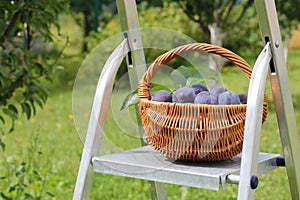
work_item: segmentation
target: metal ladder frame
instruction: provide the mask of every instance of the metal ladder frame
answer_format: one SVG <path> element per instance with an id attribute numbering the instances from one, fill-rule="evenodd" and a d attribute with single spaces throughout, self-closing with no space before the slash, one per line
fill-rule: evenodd
<path id="1" fill-rule="evenodd" d="M 116 0 L 122 30 L 125 38 L 128 38 L 128 44 L 131 50 L 127 57 L 127 63 L 130 81 L 131 88 L 137 88 L 138 83 L 141 78 L 147 69 L 145 57 L 143 49 L 143 44 L 140 29 L 136 4 L 135 0 Z M 167 199 L 167 193 L 164 184 L 159 182 L 148 181 L 151 197 L 153 200 L 160 199 L 162 200 Z M 141 141 L 141 145 L 144 146 L 148 144 L 143 140 L 144 136 L 144 132 L 143 128 L 139 130 Z M 137 105 L 135 108 L 136 114 L 139 115 Z M 139 120 L 138 122 L 140 126 L 138 127 L 142 127 L 142 122 Z M 137 115 L 137 119 L 141 118 Z"/>
<path id="2" fill-rule="evenodd" d="M 278 123 L 286 169 L 288 177 L 292 199 L 300 199 L 300 168 L 298 167 L 300 163 L 300 157 L 295 154 L 300 153 L 300 147 L 296 123 L 289 84 L 281 37 L 277 14 L 274 0 L 256 0 L 255 3 L 261 32 L 264 43 L 269 43 L 271 48 L 271 53 L 272 57 L 269 64 L 269 74 Z M 249 135 L 245 132 L 244 140 L 245 140 L 243 148 L 241 169 L 239 187 L 239 192 L 238 199 L 254 199 L 254 190 L 251 189 L 250 182 L 251 177 L 256 174 L 257 168 L 257 156 L 259 149 L 259 133 L 255 131 L 255 137 L 251 137 L 251 131 Z M 250 148 L 252 151 L 248 152 Z M 263 77 L 264 80 L 267 77 Z"/>
<path id="3" fill-rule="evenodd" d="M 300 152 L 300 147 L 288 79 L 281 39 L 274 0 L 256 0 L 255 2 L 263 39 L 266 44 L 265 50 L 263 51 L 262 62 L 269 62 L 269 69 L 263 64 L 257 64 L 262 67 L 255 67 L 253 73 L 260 74 L 255 76 L 260 83 L 259 87 L 264 88 L 267 72 L 268 69 L 271 83 L 272 90 L 276 111 L 286 168 L 290 186 L 291 195 L 293 199 L 300 199 L 300 169 L 295 168 L 300 165 L 300 158 L 296 156 L 296 152 Z M 114 78 L 117 68 L 117 64 L 112 63 L 114 70 L 109 70 L 100 77 L 94 102 L 101 100 L 101 107 L 94 105 L 91 116 L 85 144 L 83 151 L 75 189 L 73 199 L 89 199 L 94 173 L 92 163 L 94 156 L 97 156 L 100 148 L 106 114 L 100 116 L 100 110 L 107 112 L 104 108 L 110 100 L 110 97 L 106 98 L 97 95 L 97 92 L 109 91 L 111 86 L 109 78 Z M 259 144 L 261 124 L 260 113 L 262 109 L 262 92 L 260 91 L 260 100 L 248 98 L 249 106 L 249 110 L 252 105 L 252 115 L 247 109 L 247 115 L 245 129 L 245 137 L 242 158 L 240 175 L 227 177 L 232 182 L 239 183 L 238 199 L 254 199 L 255 185 L 257 176 L 257 157 L 259 150 Z M 131 86 L 137 85 L 138 81 L 145 71 L 146 67 L 141 35 L 139 31 L 139 26 L 135 0 L 117 0 L 122 29 L 124 32 L 124 37 L 128 43 L 128 49 L 124 53 L 128 52 L 127 59 L 128 69 L 130 76 Z M 163 183 L 149 181 L 150 190 L 152 199 L 167 199 L 166 191 Z M 107 85 L 100 85 L 101 79 L 105 79 Z M 254 86 L 249 88 L 249 92 L 252 87 L 252 94 Z M 252 117 L 257 120 L 248 120 Z M 143 129 L 139 132 L 143 135 Z M 145 145 L 142 139 L 141 144 Z M 144 66 L 139 68 L 136 66 Z"/>

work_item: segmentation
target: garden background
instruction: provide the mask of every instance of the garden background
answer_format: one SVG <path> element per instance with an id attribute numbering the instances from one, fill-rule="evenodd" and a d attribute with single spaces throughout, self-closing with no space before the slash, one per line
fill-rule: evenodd
<path id="1" fill-rule="evenodd" d="M 71 199 L 75 185 L 83 144 L 78 129 L 75 125 L 72 104 L 73 85 L 79 68 L 84 60 L 95 47 L 121 31 L 119 18 L 116 13 L 117 9 L 113 1 L 68 1 L 50 0 L 48 6 L 45 0 L 28 1 L 24 0 L 16 1 L 0 0 L 1 20 L 0 83 L 1 88 L 0 113 L 1 138 L 0 169 L 0 199 Z M 216 42 L 242 56 L 253 66 L 255 59 L 262 47 L 255 8 L 252 1 L 225 1 L 234 8 L 226 7 L 220 19 L 214 15 L 225 3 L 221 1 L 197 1 L 203 3 L 197 6 L 195 1 L 151 0 L 153 1 L 137 1 L 138 7 L 140 26 L 144 28 L 151 27 L 167 28 L 185 34 L 199 42 Z M 297 28 L 300 17 L 292 8 L 298 1 L 281 2 L 277 1 L 284 45 L 288 47 L 288 55 L 287 66 L 296 119 L 299 124 L 300 118 L 300 92 L 298 75 L 300 74 L 300 32 Z M 147 181 L 96 173 L 91 199 L 150 199 Z M 256 199 L 290 199 L 288 182 L 285 169 L 281 168 L 260 177 L 260 183 L 256 192 Z M 169 199 L 236 199 L 237 185 L 232 185 L 225 191 L 209 191 L 188 187 L 166 184 Z M 267 94 L 269 98 L 269 112 L 267 120 L 263 126 L 260 151 L 282 154 L 281 146 L 269 81 L 267 83 Z M 139 138 L 124 136 L 115 121 L 110 109 L 105 130 L 106 137 L 117 146 L 127 149 L 139 146 Z M 240 71 L 231 66 L 223 66 L 221 71 L 222 81 L 230 89 L 247 92 L 248 82 Z M 213 41 L 208 26 L 214 23 L 225 35 L 221 40 Z M 22 14 L 16 18 L 15 26 L 5 38 L 5 31 L 17 12 Z M 146 51 L 146 59 L 153 60 L 160 52 Z M 11 86 L 17 81 L 24 80 L 21 86 L 11 90 Z M 123 67 L 118 74 L 119 79 L 127 68 Z M 208 14 L 194 8 L 203 8 L 204 5 Z M 125 92 L 119 95 L 127 96 Z"/>

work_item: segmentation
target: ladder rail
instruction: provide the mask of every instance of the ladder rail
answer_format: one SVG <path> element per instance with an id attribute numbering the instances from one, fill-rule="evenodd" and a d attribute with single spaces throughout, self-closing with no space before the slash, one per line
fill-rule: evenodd
<path id="1" fill-rule="evenodd" d="M 296 122 L 291 94 L 289 84 L 287 71 L 280 31 L 276 9 L 274 0 L 257 0 L 255 1 L 262 37 L 264 42 L 270 41 L 271 49 L 273 58 L 270 64 L 269 74 L 272 92 L 274 101 L 282 146 L 283 155 L 284 155 L 289 182 L 292 199 L 300 199 L 300 156 L 299 158 L 300 146 Z"/>
<path id="2" fill-rule="evenodd" d="M 101 73 L 98 83 L 94 98 L 92 109 L 90 116 L 86 138 L 84 145 L 81 159 L 77 178 L 73 196 L 73 199 L 79 200 L 80 199 L 86 200 L 90 198 L 90 194 L 94 175 L 94 172 L 92 164 L 92 160 L 93 156 L 97 156 L 100 150 L 103 136 L 104 128 L 105 123 L 110 102 L 114 79 L 122 61 L 125 57 L 129 51 L 127 40 L 128 39 L 124 39 L 122 43 L 118 46 L 110 56 L 105 65 Z"/>
<path id="3" fill-rule="evenodd" d="M 136 5 L 136 0 L 116 0 L 121 24 L 121 28 L 124 33 L 124 36 L 128 38 L 128 43 L 130 47 L 130 53 L 127 58 L 127 63 L 130 82 L 131 88 L 133 90 L 137 88 L 139 80 L 140 80 L 147 69 L 142 40 L 138 18 L 137 10 Z M 160 199 L 161 200 L 167 199 L 167 192 L 164 183 L 156 182 L 152 181 L 148 181 L 150 191 L 151 199 L 156 200 Z M 139 128 L 139 132 L 142 146 L 147 145 L 147 144 L 144 140 L 144 131 L 141 120 L 139 115 L 137 106 L 135 106 L 135 110 L 138 124 Z"/>
<path id="4" fill-rule="evenodd" d="M 254 66 L 249 85 L 247 105 L 245 126 L 244 137 L 241 166 L 239 187 L 238 194 L 238 200 L 254 199 L 254 187 L 251 188 L 251 178 L 257 179 L 258 156 L 260 139 L 260 135 L 262 124 L 263 105 L 264 97 L 265 86 L 267 75 L 268 69 L 268 65 L 271 59 L 271 54 L 270 45 L 268 42 L 265 47 L 262 51 L 258 57 Z"/>

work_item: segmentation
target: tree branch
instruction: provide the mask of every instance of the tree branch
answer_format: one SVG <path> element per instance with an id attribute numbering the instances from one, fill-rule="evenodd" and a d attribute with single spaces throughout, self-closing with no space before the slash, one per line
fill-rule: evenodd
<path id="1" fill-rule="evenodd" d="M 233 2 L 229 0 L 228 0 L 224 2 L 223 2 L 219 9 L 218 8 L 218 12 L 221 16 L 222 14 L 230 2 Z"/>
<path id="2" fill-rule="evenodd" d="M 227 6 L 230 2 L 229 0 L 225 1 L 219 1 L 217 5 L 217 9 L 218 8 L 215 12 L 214 15 L 215 21 L 217 24 L 222 23 L 222 17 L 223 13 L 225 10 Z"/>
<path id="3" fill-rule="evenodd" d="M 200 15 L 198 14 L 200 13 L 197 13 L 199 17 L 199 19 L 195 19 L 192 13 L 185 7 L 181 4 L 179 0 L 176 0 L 176 1 L 179 6 L 188 17 L 193 21 L 199 24 L 202 30 L 204 30 L 204 31 L 208 29 L 207 26 L 204 21 L 200 20 L 202 19 Z"/>
<path id="4" fill-rule="evenodd" d="M 198 23 L 199 20 L 195 19 L 191 13 L 181 4 L 179 0 L 176 0 L 176 1 L 179 6 L 183 11 L 186 15 L 187 14 L 188 17 L 193 21 Z"/>
<path id="5" fill-rule="evenodd" d="M 30 32 L 30 28 L 29 23 L 28 25 L 25 21 L 24 26 L 24 32 L 25 30 L 24 37 L 24 48 L 27 48 L 25 49 L 30 50 L 31 46 L 30 44 L 31 44 L 32 37 Z"/>
<path id="6" fill-rule="evenodd" d="M 229 7 L 225 17 L 222 21 L 225 22 L 227 22 L 229 18 L 231 12 L 236 2 L 236 0 L 232 0 L 234 1 L 231 1 L 231 3 Z"/>
<path id="7" fill-rule="evenodd" d="M 232 24 L 235 24 L 240 21 L 246 12 L 249 7 L 253 4 L 253 0 L 248 0 L 247 2 L 243 7 L 243 9 L 239 16 Z"/>
<path id="8" fill-rule="evenodd" d="M 65 44 L 62 48 L 58 54 L 55 59 L 50 65 L 53 66 L 56 64 L 57 64 L 57 63 L 61 57 L 66 47 L 68 46 L 69 42 L 69 37 L 67 36 L 65 43 Z"/>
<path id="9" fill-rule="evenodd" d="M 17 22 L 18 19 L 20 14 L 22 13 L 19 11 L 18 11 L 14 13 L 12 20 L 11 20 L 3 34 L 2 34 L 0 38 L 0 42 L 4 49 L 3 43 L 7 40 L 7 39 L 10 33 L 14 27 Z"/>

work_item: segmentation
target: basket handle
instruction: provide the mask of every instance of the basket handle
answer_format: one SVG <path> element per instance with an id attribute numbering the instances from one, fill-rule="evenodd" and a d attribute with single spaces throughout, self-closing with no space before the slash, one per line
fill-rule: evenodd
<path id="1" fill-rule="evenodd" d="M 143 76 L 139 84 L 138 95 L 140 99 L 151 99 L 150 92 L 151 81 L 154 76 L 160 68 L 174 58 L 182 54 L 190 52 L 204 52 L 219 55 L 227 59 L 235 64 L 240 67 L 245 74 L 249 81 L 252 73 L 252 69 L 248 63 L 242 58 L 236 54 L 229 50 L 222 47 L 217 46 L 205 43 L 190 43 L 192 44 L 183 45 L 175 48 L 163 54 L 156 58 L 153 64 L 149 67 L 147 71 Z M 265 93 L 264 100 L 264 118 L 266 117 L 268 110 L 267 98 Z"/>

